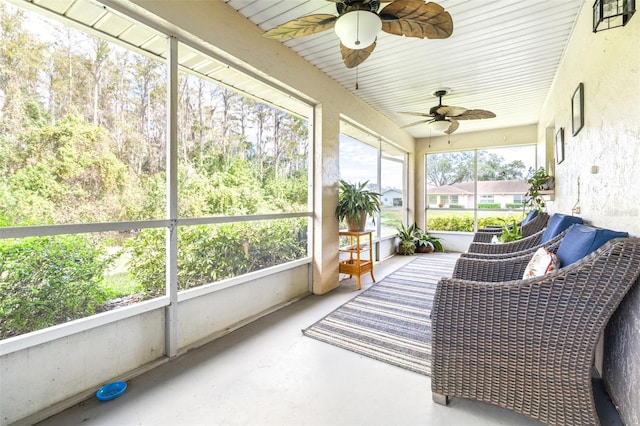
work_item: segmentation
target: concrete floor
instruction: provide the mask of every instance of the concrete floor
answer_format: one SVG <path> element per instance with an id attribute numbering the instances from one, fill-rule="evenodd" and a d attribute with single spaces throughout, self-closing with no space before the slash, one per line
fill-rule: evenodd
<path id="1" fill-rule="evenodd" d="M 106 403 L 93 398 L 44 421 L 42 425 L 327 425 L 541 425 L 538 422 L 507 410 L 487 404 L 455 398 L 447 407 L 432 403 L 429 378 L 304 336 L 301 331 L 357 294 L 355 279 L 343 280 L 339 288 L 323 296 L 311 296 L 129 381 L 127 391 L 120 397 Z M 377 281 L 413 258 L 398 256 L 374 267 Z M 371 281 L 368 275 L 363 278 L 363 288 L 369 288 Z"/>

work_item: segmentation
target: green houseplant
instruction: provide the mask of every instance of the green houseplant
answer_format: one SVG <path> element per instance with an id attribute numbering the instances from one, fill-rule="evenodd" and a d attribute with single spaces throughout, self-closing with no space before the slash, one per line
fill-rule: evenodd
<path id="1" fill-rule="evenodd" d="M 433 251 L 444 252 L 444 249 L 441 240 L 441 238 L 431 235 L 427 232 L 423 232 L 420 228 L 418 228 L 415 243 L 416 248 L 415 251 L 419 253 L 429 253 Z"/>
<path id="2" fill-rule="evenodd" d="M 417 234 L 417 226 L 415 223 L 409 226 L 402 224 L 396 227 L 397 231 L 397 235 L 400 240 L 398 246 L 397 250 L 398 254 L 403 255 L 411 255 L 415 254 Z"/>
<path id="3" fill-rule="evenodd" d="M 499 242 L 503 243 L 507 242 L 516 241 L 522 239 L 523 237 L 522 231 L 515 218 L 513 218 L 511 223 L 503 226 L 502 232 L 498 238 Z"/>
<path id="4" fill-rule="evenodd" d="M 541 167 L 531 174 L 531 175 L 527 180 L 530 186 L 525 196 L 526 197 L 525 206 L 532 210 L 536 210 L 540 213 L 544 212 L 546 208 L 546 204 L 540 191 L 552 189 L 553 183 L 553 178 L 546 173 L 545 169 Z"/>
<path id="5" fill-rule="evenodd" d="M 367 215 L 371 216 L 373 220 L 375 214 L 380 211 L 380 194 L 366 189 L 368 182 L 354 184 L 341 179 L 340 184 L 338 202 L 336 209 L 335 214 L 339 221 L 346 221 L 348 231 L 363 231 L 365 226 Z"/>

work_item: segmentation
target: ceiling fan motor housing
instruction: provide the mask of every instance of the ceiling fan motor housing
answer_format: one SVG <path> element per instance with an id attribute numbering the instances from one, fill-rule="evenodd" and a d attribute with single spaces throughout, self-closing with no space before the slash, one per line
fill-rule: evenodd
<path id="1" fill-rule="evenodd" d="M 344 0 L 336 2 L 336 8 L 339 15 L 341 15 L 344 13 L 355 10 L 363 10 L 370 11 L 376 13 L 379 8 L 380 2 L 376 0 L 366 1 L 368 0 Z"/>

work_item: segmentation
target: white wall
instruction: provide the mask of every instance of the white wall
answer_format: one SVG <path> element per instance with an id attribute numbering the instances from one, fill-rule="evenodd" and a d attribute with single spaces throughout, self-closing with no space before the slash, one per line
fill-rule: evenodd
<path id="1" fill-rule="evenodd" d="M 165 319 L 164 308 L 156 308 L 133 316 L 51 340 L 44 343 L 12 351 L 16 340 L 29 339 L 28 335 L 3 340 L 0 344 L 0 425 L 7 425 L 18 421 L 22 424 L 32 424 L 93 396 L 100 386 L 115 379 L 126 380 L 166 360 L 165 351 Z M 246 282 L 208 293 L 202 287 L 181 295 L 178 306 L 178 337 L 180 353 L 201 345 L 215 337 L 225 334 L 255 319 L 309 294 L 310 282 L 310 265 L 307 263 L 266 276 L 256 273 Z M 78 323 L 93 320 L 88 318 L 57 326 L 52 330 L 43 330 L 35 334 L 60 333 L 67 329 L 77 328 Z M 99 314 L 103 317 L 119 313 L 115 312 Z M 125 309 L 141 309 L 134 306 Z"/>
<path id="2" fill-rule="evenodd" d="M 626 26 L 596 33 L 592 32 L 592 0 L 585 0 L 564 57 L 558 69 L 555 81 L 542 110 L 538 127 L 538 140 L 542 146 L 553 146 L 553 136 L 559 127 L 565 128 L 565 161 L 555 166 L 556 185 L 553 211 L 569 212 L 577 204 L 580 208 L 580 216 L 595 226 L 627 231 L 633 236 L 640 237 L 640 18 L 637 11 Z M 640 336 L 640 284 L 636 283 L 613 317 L 605 335 L 604 360 L 604 379 L 611 396 L 618 407 L 623 421 L 627 424 L 640 424 Z M 584 85 L 585 126 L 574 138 L 571 133 L 571 97 L 581 81 Z M 599 169 L 595 174 L 590 171 L 594 165 Z"/>

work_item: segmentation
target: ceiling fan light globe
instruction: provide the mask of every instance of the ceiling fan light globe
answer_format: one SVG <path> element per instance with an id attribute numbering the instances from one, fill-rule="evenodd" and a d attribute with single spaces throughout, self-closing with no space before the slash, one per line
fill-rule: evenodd
<path id="1" fill-rule="evenodd" d="M 446 120 L 438 120 L 430 123 L 431 129 L 438 132 L 445 132 L 449 127 L 451 123 L 450 121 Z"/>
<path id="2" fill-rule="evenodd" d="M 334 28 L 343 45 L 350 49 L 356 50 L 366 48 L 375 42 L 376 38 L 382 27 L 382 22 L 379 16 L 374 12 L 363 10 L 355 10 L 347 13 L 340 16 L 335 23 Z"/>

